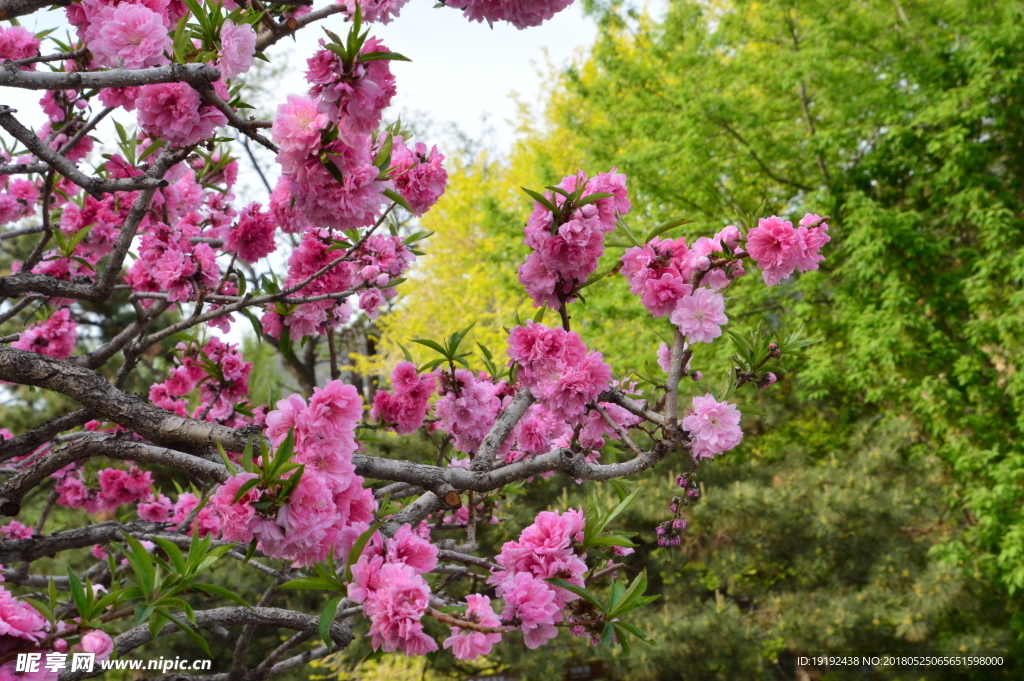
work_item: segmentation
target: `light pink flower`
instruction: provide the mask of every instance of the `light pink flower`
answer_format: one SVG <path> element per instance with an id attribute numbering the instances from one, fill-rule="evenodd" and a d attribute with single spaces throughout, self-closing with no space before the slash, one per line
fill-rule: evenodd
<path id="1" fill-rule="evenodd" d="M 242 74 L 246 73 L 252 66 L 256 49 L 256 36 L 255 32 L 250 24 L 243 24 L 239 25 L 227 19 L 222 26 L 220 34 L 221 42 L 220 58 L 218 62 L 218 66 L 224 79 L 231 80 Z"/>
<path id="2" fill-rule="evenodd" d="M 38 54 L 40 42 L 32 33 L 20 26 L 0 26 L 0 63 L 7 61 L 15 61 L 32 57 Z M 34 70 L 34 65 L 20 67 L 24 70 Z"/>
<path id="3" fill-rule="evenodd" d="M 704 397 L 699 396 L 693 397 L 693 411 L 682 420 L 682 427 L 691 434 L 693 453 L 696 458 L 711 458 L 738 445 L 742 438 L 742 430 L 739 426 L 741 414 L 735 405 L 724 402 L 719 402 L 708 392 Z"/>
<path id="4" fill-rule="evenodd" d="M 709 289 L 701 287 L 694 291 L 692 295 L 682 298 L 678 303 L 676 309 L 670 314 L 670 321 L 678 327 L 681 333 L 685 334 L 689 342 L 703 342 L 708 343 L 722 335 L 720 326 L 728 322 L 728 318 L 724 313 L 724 299 L 721 294 L 714 292 Z"/>
<path id="5" fill-rule="evenodd" d="M 113 651 L 114 645 L 110 636 L 101 630 L 91 630 L 82 635 L 80 642 L 80 647 L 82 652 L 95 654 L 97 660 L 108 660 Z"/>
<path id="6" fill-rule="evenodd" d="M 472 21 L 485 22 L 506 21 L 521 30 L 525 28 L 537 26 L 572 4 L 573 0 L 470 0 L 465 4 L 452 5 L 463 10 L 467 18 Z"/>
<path id="7" fill-rule="evenodd" d="M 118 5 L 99 22 L 98 28 L 87 43 L 87 47 L 93 54 L 94 60 L 98 65 L 112 68 L 117 67 L 122 59 L 124 68 L 133 69 L 162 65 L 170 62 L 163 52 L 171 50 L 171 41 L 161 15 L 140 4 L 123 3 Z"/>
<path id="8" fill-rule="evenodd" d="M 288 167 L 286 160 L 291 158 L 290 154 L 295 154 L 294 158 L 298 161 L 312 154 L 319 148 L 321 131 L 329 123 L 326 114 L 320 112 L 315 102 L 308 98 L 295 95 L 288 95 L 286 101 L 279 105 L 272 126 L 272 135 L 274 140 L 280 147 L 279 162 Z M 282 186 L 279 181 L 278 188 Z"/>

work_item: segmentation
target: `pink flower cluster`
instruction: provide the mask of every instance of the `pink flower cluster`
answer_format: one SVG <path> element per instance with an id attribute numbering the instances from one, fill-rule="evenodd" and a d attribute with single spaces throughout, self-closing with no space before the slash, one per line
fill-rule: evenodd
<path id="1" fill-rule="evenodd" d="M 151 495 L 137 504 L 137 510 L 140 518 L 152 522 L 167 522 L 175 524 L 171 529 L 176 530 L 189 516 L 199 504 L 200 500 L 197 496 L 189 491 L 178 495 L 176 501 L 172 503 L 168 497 L 162 494 L 156 495 Z M 212 509 L 208 506 L 200 510 L 190 524 L 194 524 L 198 528 L 200 536 L 212 535 L 216 536 L 220 534 L 220 524 L 219 519 Z M 193 532 L 193 527 L 188 527 L 187 534 L 191 536 Z"/>
<path id="2" fill-rule="evenodd" d="M 456 369 L 453 375 L 443 369 L 438 369 L 437 376 L 440 385 L 439 392 L 440 398 L 435 405 L 435 413 L 439 420 L 438 426 L 452 437 L 455 448 L 466 453 L 475 452 L 493 424 L 502 405 L 501 395 L 505 387 L 504 383 L 494 384 L 484 372 L 477 375 L 467 369 Z"/>
<path id="3" fill-rule="evenodd" d="M 256 537 L 259 547 L 268 557 L 292 560 L 295 566 L 306 566 L 325 559 L 332 547 L 346 542 L 350 545 L 361 531 L 360 524 L 372 522 L 375 505 L 372 491 L 363 488 L 363 478 L 355 474 L 352 457 L 357 447 L 353 432 L 362 415 L 362 401 L 356 389 L 339 381 L 329 381 L 323 389 L 315 389 L 308 405 L 301 396 L 293 395 L 277 403 L 277 408 L 266 416 L 267 436 L 275 446 L 280 446 L 293 428 L 295 436 L 293 461 L 304 465 L 302 478 L 287 500 L 270 512 L 259 511 L 251 504 L 272 492 L 258 488 L 251 489 L 236 503 L 233 496 L 254 474 L 242 472 L 228 480 L 211 498 L 210 506 L 221 520 L 222 537 L 226 540 L 248 542 Z"/>
<path id="4" fill-rule="evenodd" d="M 734 404 L 718 401 L 708 392 L 703 396 L 694 396 L 692 411 L 682 419 L 682 427 L 690 433 L 693 456 L 698 459 L 711 458 L 733 448 L 739 444 L 743 435 L 740 425 L 741 413 Z"/>
<path id="5" fill-rule="evenodd" d="M 574 0 L 469 0 L 466 4 L 460 3 L 452 5 L 463 10 L 467 18 L 472 21 L 492 23 L 496 21 L 507 21 L 519 29 L 538 26 L 572 4 Z"/>
<path id="6" fill-rule="evenodd" d="M 192 220 L 182 219 L 173 227 L 158 222 L 142 237 L 139 249 L 139 258 L 131 267 L 125 278 L 134 291 L 156 291 L 165 292 L 169 302 L 187 302 L 195 299 L 201 288 L 213 289 L 217 286 L 220 276 L 220 269 L 213 249 L 206 243 L 191 243 L 190 238 L 200 236 L 200 229 L 192 222 L 199 217 L 194 215 Z M 143 305 L 151 305 L 152 301 L 144 298 Z"/>
<path id="7" fill-rule="evenodd" d="M 420 621 L 429 603 L 430 589 L 422 575 L 437 566 L 437 548 L 426 539 L 415 533 L 407 524 L 396 532 L 394 537 L 381 542 L 379 533 L 375 535 L 352 568 L 353 579 L 348 586 L 348 595 L 355 602 L 362 605 L 364 613 L 371 620 L 370 635 L 373 648 L 391 652 L 399 650 L 409 655 L 421 655 L 437 650 L 437 642 L 425 633 Z"/>
<path id="8" fill-rule="evenodd" d="M 24 179 L 10 179 L 6 176 L 0 176 L 0 226 L 35 214 L 35 205 L 39 198 L 39 192 L 34 182 Z M 3 155 L 0 155 L 0 161 L 6 161 Z"/>
<path id="9" fill-rule="evenodd" d="M 112 68 L 122 66 L 129 69 L 136 69 L 162 65 L 170 62 L 165 53 L 171 50 L 171 42 L 166 24 L 168 18 L 142 4 L 127 3 L 104 5 L 92 2 L 82 2 L 83 9 L 88 16 L 89 28 L 86 32 L 86 47 L 92 52 L 94 65 Z"/>
<path id="10" fill-rule="evenodd" d="M 14 520 L 8 524 L 0 527 L 0 535 L 10 539 L 26 539 L 32 536 L 34 531 L 32 527 L 25 526 L 21 522 Z"/>
<path id="11" fill-rule="evenodd" d="M 521 367 L 518 376 L 520 383 L 529 389 L 545 408 L 557 417 L 573 424 L 579 423 L 586 415 L 586 406 L 595 402 L 600 393 L 609 387 L 611 379 L 611 367 L 603 361 L 601 352 L 588 351 L 577 333 L 559 328 L 550 328 L 542 324 L 527 322 L 526 326 L 515 327 L 509 335 L 508 356 Z"/>
<path id="12" fill-rule="evenodd" d="M 290 287 L 300 284 L 330 265 L 327 272 L 299 290 L 299 295 L 311 297 L 351 292 L 359 288 L 359 308 L 375 319 L 379 305 L 396 295 L 395 287 L 380 289 L 401 274 L 415 261 L 415 256 L 399 237 L 390 235 L 371 235 L 343 262 L 337 262 L 345 253 L 331 247 L 338 243 L 328 229 L 311 229 L 304 234 L 301 243 L 293 251 L 289 259 L 289 272 L 285 284 Z M 278 338 L 285 326 L 290 327 L 290 338 L 296 341 L 307 335 L 326 332 L 326 328 L 335 328 L 349 319 L 352 311 L 347 294 L 305 303 L 286 310 L 270 309 L 262 317 L 265 333 Z"/>
<path id="13" fill-rule="evenodd" d="M 407 146 L 401 136 L 394 136 L 391 157 L 390 175 L 395 187 L 413 210 L 414 215 L 421 216 L 431 208 L 445 191 L 448 179 L 448 175 L 443 165 L 444 157 L 435 146 L 428 151 L 426 144 L 419 142 L 411 148 Z"/>
<path id="14" fill-rule="evenodd" d="M 167 380 L 150 386 L 149 399 L 151 403 L 185 417 L 190 416 L 235 427 L 247 424 L 250 420 L 235 409 L 249 396 L 248 380 L 253 364 L 245 361 L 237 344 L 227 344 L 217 338 L 212 338 L 202 347 L 178 343 L 175 365 L 168 373 Z M 188 409 L 188 396 L 199 388 L 199 402 L 190 415 Z"/>
<path id="15" fill-rule="evenodd" d="M 143 471 L 133 465 L 129 471 L 112 468 L 107 468 L 99 471 L 96 476 L 98 488 L 87 486 L 81 470 L 76 471 L 65 468 L 52 475 L 59 481 L 55 489 L 58 494 L 57 503 L 72 508 L 81 508 L 91 513 L 113 510 L 124 504 L 132 503 L 148 498 L 152 491 L 152 474 L 148 471 Z"/>
<path id="16" fill-rule="evenodd" d="M 78 327 L 67 308 L 63 308 L 53 313 L 48 320 L 34 323 L 21 332 L 19 339 L 9 345 L 14 348 L 37 353 L 58 359 L 65 359 L 72 354 L 78 335 Z"/>
<path id="17" fill-rule="evenodd" d="M 506 542 L 495 561 L 501 568 L 488 577 L 488 583 L 495 585 L 497 595 L 506 601 L 501 619 L 518 623 L 523 632 L 527 648 L 535 649 L 557 635 L 555 624 L 562 621 L 565 605 L 578 597 L 566 590 L 555 586 L 544 580 L 557 577 L 577 586 L 585 586 L 582 577 L 587 568 L 586 564 L 573 550 L 572 541 L 581 541 L 585 522 L 583 511 L 570 509 L 561 515 L 556 512 L 540 512 L 533 524 L 524 529 L 518 541 Z"/>
<path id="18" fill-rule="evenodd" d="M 49 625 L 46 620 L 36 609 L 26 602 L 17 599 L 5 588 L 0 585 L 0 649 L 7 651 L 19 646 L 22 641 L 37 643 L 45 638 L 49 629 Z"/>
<path id="19" fill-rule="evenodd" d="M 413 362 L 404 361 L 397 364 L 391 375 L 392 393 L 381 390 L 376 391 L 370 417 L 388 424 L 393 424 L 399 434 L 410 434 L 422 425 L 429 406 L 429 399 L 435 388 L 435 379 L 433 374 L 419 375 Z"/>
<path id="20" fill-rule="evenodd" d="M 490 653 L 493 645 L 501 641 L 501 633 L 485 633 L 453 626 L 451 636 L 445 640 L 443 645 L 445 649 L 451 648 L 455 657 L 462 660 L 470 660 Z M 489 597 L 477 594 L 470 594 L 466 596 L 467 608 L 461 619 L 486 627 L 501 627 L 501 622 L 491 607 Z"/>
<path id="21" fill-rule="evenodd" d="M 237 223 L 230 229 L 225 244 L 227 249 L 235 253 L 242 260 L 247 263 L 252 263 L 272 253 L 276 250 L 275 238 L 275 226 L 272 216 L 268 213 L 261 211 L 261 204 L 253 203 L 242 210 Z"/>
<path id="22" fill-rule="evenodd" d="M 142 85 L 135 103 L 138 124 L 146 134 L 165 141 L 174 146 L 187 146 L 196 144 L 212 136 L 215 130 L 227 124 L 227 117 L 218 109 L 209 105 L 203 105 L 199 93 L 188 84 L 179 82 Z M 224 81 L 217 81 L 212 85 L 222 99 L 230 99 Z"/>
<path id="23" fill-rule="evenodd" d="M 813 214 L 807 214 L 801 220 L 798 227 L 794 229 L 792 223 L 774 216 L 760 219 L 758 226 L 748 232 L 746 246 L 751 256 L 762 270 L 763 279 L 767 285 L 775 285 L 787 278 L 798 268 L 802 272 L 818 269 L 818 265 L 824 258 L 820 253 L 821 248 L 832 239 L 827 235 L 828 225 L 823 217 Z"/>
<path id="24" fill-rule="evenodd" d="M 234 79 L 247 72 L 252 66 L 256 49 L 256 33 L 250 24 L 243 24 L 239 25 L 227 19 L 222 26 L 220 34 L 221 42 L 220 58 L 218 64 L 222 77 L 229 80 Z"/>
<path id="25" fill-rule="evenodd" d="M 389 106 L 396 91 L 395 81 L 388 60 L 356 61 L 347 65 L 336 53 L 322 48 L 307 61 L 306 79 L 311 85 L 309 93 L 331 122 L 338 124 L 343 136 L 364 135 L 373 131 L 381 122 L 382 111 Z M 390 51 L 378 38 L 370 37 L 363 45 L 360 54 Z M 322 38 L 319 44 L 325 45 Z"/>
<path id="26" fill-rule="evenodd" d="M 409 0 L 337 0 L 337 4 L 345 5 L 345 15 L 351 17 L 355 12 L 355 4 L 358 3 L 363 21 L 371 23 L 378 22 L 386 25 L 399 15 L 401 9 Z"/>
<path id="27" fill-rule="evenodd" d="M 37 55 L 40 42 L 32 33 L 20 26 L 10 26 L 4 27 L 0 26 L 0 63 L 8 61 L 16 61 L 33 57 Z M 33 70 L 35 65 L 24 65 L 21 70 Z"/>
<path id="28" fill-rule="evenodd" d="M 626 214 L 630 208 L 625 175 L 617 173 L 614 167 L 610 173 L 601 173 L 589 180 L 581 170 L 577 175 L 565 177 L 558 186 L 567 192 L 574 192 L 578 186 L 585 186 L 583 199 L 592 194 L 607 193 L 612 195 L 574 209 L 571 215 L 559 217 L 558 221 L 549 209 L 537 201 L 525 227 L 525 243 L 533 250 L 518 270 L 520 283 L 525 287 L 536 307 L 547 306 L 556 308 L 575 299 L 575 292 L 597 268 L 598 259 L 603 253 L 605 236 L 616 228 L 617 216 Z M 558 205 L 563 206 L 566 199 L 559 194 L 551 193 Z"/>

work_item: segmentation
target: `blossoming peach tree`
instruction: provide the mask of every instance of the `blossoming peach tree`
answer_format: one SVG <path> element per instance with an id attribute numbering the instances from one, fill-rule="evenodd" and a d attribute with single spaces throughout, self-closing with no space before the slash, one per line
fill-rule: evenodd
<path id="1" fill-rule="evenodd" d="M 209 653 L 206 635 L 227 636 L 235 645 L 217 678 L 267 679 L 347 646 L 362 625 L 374 650 L 475 659 L 516 631 L 529 649 L 546 644 L 563 628 L 603 646 L 648 639 L 627 614 L 651 601 L 643 573 L 623 584 L 615 561 L 635 546 L 614 521 L 638 494 L 622 481 L 672 457 L 685 463 L 681 494 L 657 532 L 661 546 L 678 544 L 682 509 L 700 464 L 736 446 L 742 437 L 734 390 L 774 384 L 779 359 L 806 342 L 765 332 L 733 339 L 739 352 L 725 389 L 679 404 L 680 380 L 703 378 L 690 364 L 696 346 L 719 339 L 726 321 L 724 291 L 755 262 L 768 285 L 818 265 L 828 228 L 824 218 L 808 214 L 797 225 L 773 216 L 694 241 L 662 238 L 678 221 L 659 226 L 641 241 L 625 222 L 631 205 L 624 174 L 581 172 L 537 193 L 524 235 L 530 252 L 518 275 L 540 314 L 508 331 L 507 362 L 483 349 L 471 371 L 462 331 L 440 342 L 420 339 L 426 362 L 401 361 L 371 400 L 340 380 L 334 333 L 359 316 L 375 317 L 420 254 L 413 248 L 425 236 L 393 218 L 422 216 L 446 189 L 443 155 L 381 120 L 396 90 L 390 62 L 405 59 L 371 36 L 373 24 L 397 18 L 405 0 L 351 0 L 317 9 L 285 1 L 63 0 L 69 32 L 32 34 L 17 23 L 54 0 L 0 0 L 0 86 L 41 91 L 47 121 L 32 131 L 11 107 L 0 105 L 0 125 L 6 133 L 0 176 L 0 245 L 23 244 L 22 255 L 0 279 L 0 321 L 19 330 L 0 339 L 0 379 L 9 398 L 27 399 L 21 385 L 61 394 L 81 406 L 18 435 L 0 428 L 0 513 L 17 518 L 30 491 L 49 488 L 49 502 L 30 527 L 14 519 L 1 530 L 0 678 L 81 678 L 100 672 L 21 664 L 28 652 L 53 657 L 80 650 L 104 658 L 127 655 L 161 635 L 182 634 Z M 622 378 L 569 325 L 583 288 L 619 270 L 657 323 L 671 324 L 675 338 L 644 377 L 649 395 Z M 483 555 L 475 538 L 478 522 L 497 522 L 503 493 L 555 473 L 581 484 L 614 483 L 618 502 L 542 513 L 496 556 Z M 245 116 L 241 77 L 282 40 L 331 16 L 342 36 L 327 29 L 307 63 L 305 92 L 286 96 L 272 122 Z M 306 394 L 259 406 L 248 401 L 251 364 L 221 335 L 243 319 L 290 364 L 315 368 L 321 350 L 330 356 L 330 377 Z M 266 204 L 237 205 L 232 189 L 238 170 L 225 129 L 275 152 L 280 176 Z M 565 0 L 470 0 L 452 4 L 470 20 L 536 26 L 570 3 Z M 364 445 L 384 431 L 425 434 L 440 444 L 436 465 L 369 455 Z M 152 349 L 181 339 L 146 400 L 124 389 Z M 236 593 L 208 579 L 226 560 L 272 578 L 266 593 Z M 114 519 L 46 533 L 46 517 L 55 504 Z M 293 629 L 294 635 L 251 666 L 250 643 L 258 627 Z M 315 595 L 323 605 L 312 613 L 272 607 L 274 596 L 295 588 Z M 118 310 L 128 318 L 109 338 L 79 332 L 99 310 Z M 32 568 L 38 559 L 71 552 L 96 558 L 85 571 Z M 117 117 L 106 155 L 92 149 L 98 123 Z M 626 248 L 616 270 L 596 276 L 599 257 L 610 247 Z M 159 489 L 154 472 L 191 481 L 189 489 Z"/>

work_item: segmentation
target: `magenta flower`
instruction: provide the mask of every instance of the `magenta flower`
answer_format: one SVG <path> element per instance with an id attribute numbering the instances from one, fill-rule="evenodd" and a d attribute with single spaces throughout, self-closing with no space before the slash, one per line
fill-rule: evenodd
<path id="1" fill-rule="evenodd" d="M 199 95 L 190 85 L 183 83 L 162 83 L 142 86 L 140 95 L 135 103 L 138 110 L 138 123 L 147 134 L 164 139 L 174 146 L 186 146 L 195 144 L 213 135 L 215 129 L 226 124 L 227 120 L 224 114 L 212 107 L 202 106 Z"/>
<path id="2" fill-rule="evenodd" d="M 21 332 L 19 339 L 9 345 L 14 348 L 41 354 L 58 359 L 65 359 L 72 354 L 78 335 L 78 327 L 67 308 L 63 308 L 55 312 L 48 320 L 34 323 Z"/>
<path id="3" fill-rule="evenodd" d="M 261 211 L 261 204 L 253 203 L 243 209 L 237 224 L 228 233 L 225 245 L 227 249 L 236 253 L 241 260 L 248 263 L 253 263 L 263 257 L 271 254 L 277 249 L 274 238 L 275 226 L 269 214 Z"/>

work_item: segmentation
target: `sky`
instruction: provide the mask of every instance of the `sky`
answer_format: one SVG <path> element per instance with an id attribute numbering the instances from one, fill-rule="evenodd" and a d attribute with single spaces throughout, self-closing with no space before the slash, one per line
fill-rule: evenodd
<path id="1" fill-rule="evenodd" d="M 434 0 L 413 0 L 404 7 L 400 16 L 388 25 L 374 24 L 370 33 L 383 39 L 388 48 L 410 58 L 412 63 L 392 62 L 399 92 L 392 104 L 396 110 L 429 122 L 428 129 L 441 131 L 453 124 L 472 139 L 484 141 L 500 150 L 508 150 L 514 138 L 514 120 L 518 111 L 512 93 L 530 106 L 537 106 L 548 63 L 556 67 L 567 67 L 573 56 L 591 44 L 597 32 L 593 21 L 585 17 L 578 2 L 541 26 L 520 31 L 504 22 L 490 26 L 465 20 L 459 11 L 447 7 L 433 8 Z M 316 50 L 316 40 L 324 35 L 316 25 L 302 30 L 297 41 L 283 40 L 267 52 L 271 60 L 287 55 L 290 75 L 274 86 L 280 89 L 279 101 L 288 93 L 300 94 L 306 84 L 299 79 L 306 58 Z M 37 102 L 42 93 L 0 88 L 0 102 L 20 109 L 19 118 L 28 126 L 39 128 L 43 119 Z M 64 23 L 59 10 L 23 18 L 23 25 L 37 32 Z M 347 25 L 337 14 L 319 23 L 342 35 Z M 120 114 L 121 122 L 130 122 L 130 115 Z"/>

